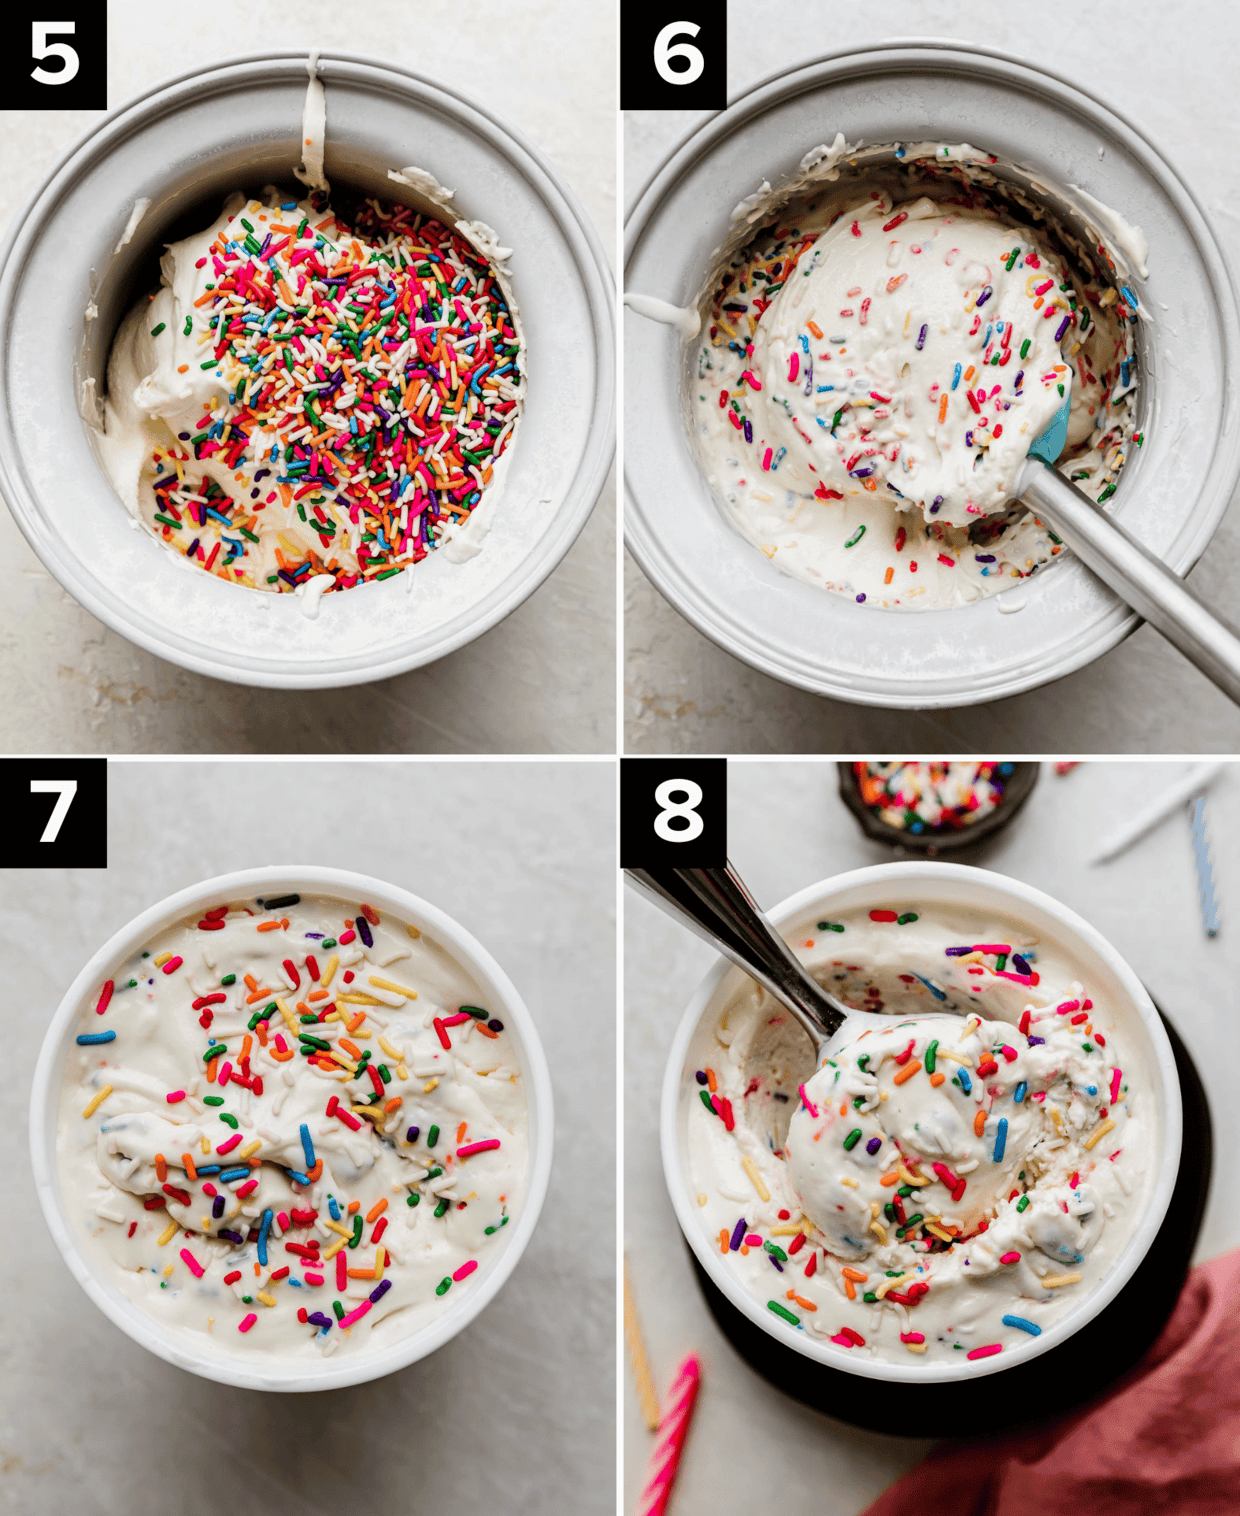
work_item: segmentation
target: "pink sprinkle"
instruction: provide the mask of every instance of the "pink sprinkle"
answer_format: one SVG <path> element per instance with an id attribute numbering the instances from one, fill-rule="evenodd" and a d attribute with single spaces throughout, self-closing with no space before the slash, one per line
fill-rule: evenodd
<path id="1" fill-rule="evenodd" d="M 817 1119 L 819 1115 L 819 1110 L 808 1098 L 806 1094 L 804 1084 L 798 1086 L 799 1094 L 803 1104 L 811 1117 Z"/>
<path id="2" fill-rule="evenodd" d="M 371 1308 L 371 1301 L 367 1298 L 360 1305 L 340 1319 L 339 1325 L 342 1330 L 348 1328 L 368 1312 Z"/>
<path id="3" fill-rule="evenodd" d="M 854 1345 L 850 1339 L 841 1334 L 833 1335 L 830 1340 L 834 1343 L 851 1349 Z"/>
<path id="4" fill-rule="evenodd" d="M 995 969 L 991 971 L 996 977 L 1002 978 L 1028 986 L 1035 986 L 1038 982 L 1037 974 L 1025 975 L 1019 975 L 1003 970 Z"/>
<path id="5" fill-rule="evenodd" d="M 238 1324 L 238 1330 L 243 1333 L 248 1332 L 257 1321 L 257 1315 L 254 1313 L 250 1313 Z"/>
<path id="6" fill-rule="evenodd" d="M 230 1152 L 242 1142 L 241 1133 L 235 1133 L 234 1135 L 216 1147 L 217 1154 L 224 1155 Z"/>
<path id="7" fill-rule="evenodd" d="M 947 566 L 951 567 L 955 567 L 955 560 L 944 554 L 941 553 L 937 555 L 939 561 Z"/>
<path id="8" fill-rule="evenodd" d="M 1020 1261 L 1021 1254 L 1017 1251 L 1013 1250 L 1000 1256 L 1000 1260 L 1001 1264 L 1010 1265 Z"/>
<path id="9" fill-rule="evenodd" d="M 354 940 L 356 933 L 351 929 L 339 934 L 338 941 L 341 944 L 348 944 Z"/>
<path id="10" fill-rule="evenodd" d="M 354 1117 L 342 1108 L 338 1107 L 334 1114 L 340 1120 L 344 1123 L 351 1129 L 355 1131 L 359 1130 L 362 1124 L 360 1120 Z"/>
<path id="11" fill-rule="evenodd" d="M 1011 953 L 1011 948 L 1010 944 L 974 944 L 974 950 L 987 954 L 1003 955 Z"/>
<path id="12" fill-rule="evenodd" d="M 971 1350 L 966 1355 L 968 1359 L 972 1360 L 992 1356 L 1002 1351 L 1002 1344 L 996 1343 Z"/>
<path id="13" fill-rule="evenodd" d="M 188 1249 L 184 1247 L 180 1252 L 180 1256 L 196 1277 L 200 1279 L 203 1277 L 205 1271 Z"/>
<path id="14" fill-rule="evenodd" d="M 305 1284 L 313 1286 L 322 1286 L 324 1279 L 322 1275 L 307 1273 L 304 1276 Z"/>
<path id="15" fill-rule="evenodd" d="M 1002 1054 L 1007 1062 L 1013 1062 L 1017 1057 L 1017 1053 L 1015 1049 L 1008 1045 L 1002 1045 L 1001 1050 Z"/>
<path id="16" fill-rule="evenodd" d="M 451 1027 L 465 1023 L 475 1019 L 463 1012 L 458 1012 L 450 1017 L 442 1019 L 445 1027 Z"/>
<path id="17" fill-rule="evenodd" d="M 1112 1070 L 1110 1089 L 1110 1103 L 1113 1105 L 1117 1102 L 1121 1080 L 1121 1069 L 1117 1067 Z"/>
<path id="18" fill-rule="evenodd" d="M 288 1230 L 290 1223 L 290 1218 L 286 1212 L 282 1211 L 277 1214 L 277 1220 L 282 1231 Z"/>
<path id="19" fill-rule="evenodd" d="M 793 353 L 790 357 L 789 382 L 794 382 L 798 379 L 799 365 L 799 359 L 797 354 Z"/>
<path id="20" fill-rule="evenodd" d="M 167 1103 L 172 1104 L 178 1103 L 182 1101 L 186 1098 L 186 1093 L 183 1089 L 179 1091 L 171 1092 L 167 1094 L 166 1099 Z"/>
<path id="21" fill-rule="evenodd" d="M 764 471 L 769 471 L 773 455 L 773 449 L 769 446 L 766 450 L 763 458 L 762 467 Z"/>
<path id="22" fill-rule="evenodd" d="M 451 1041 L 445 1028 L 445 1024 L 441 1018 L 435 1017 L 433 1020 L 433 1025 L 442 1047 L 446 1050 L 451 1051 L 452 1047 Z"/>
<path id="23" fill-rule="evenodd" d="M 111 1000 L 114 989 L 114 981 L 108 980 L 104 985 L 98 1002 L 96 1006 L 96 1014 L 102 1015 L 106 1010 Z"/>
<path id="24" fill-rule="evenodd" d="M 924 1334 L 913 1332 L 908 1333 L 900 1333 L 901 1341 L 907 1343 L 921 1343 L 925 1341 Z"/>
<path id="25" fill-rule="evenodd" d="M 751 1247 L 760 1247 L 763 1239 L 760 1234 L 748 1234 L 743 1239 L 745 1244 Z"/>
<path id="26" fill-rule="evenodd" d="M 453 1273 L 452 1277 L 454 1281 L 459 1282 L 477 1270 L 477 1264 L 475 1260 L 470 1260 L 463 1264 Z"/>
<path id="27" fill-rule="evenodd" d="M 1059 1004 L 1056 1008 L 1056 1013 L 1062 1015 L 1076 1011 L 1081 1008 L 1081 1004 L 1078 998 Z"/>
<path id="28" fill-rule="evenodd" d="M 231 1063 L 226 1061 L 221 1067 L 218 1073 L 217 1079 L 217 1083 L 221 1088 L 228 1083 L 232 1071 L 232 1067 Z"/>
<path id="29" fill-rule="evenodd" d="M 258 1185 L 257 1179 L 251 1179 L 242 1184 L 235 1192 L 238 1198 L 243 1198 L 252 1192 Z"/>
<path id="30" fill-rule="evenodd" d="M 500 1148 L 500 1139 L 485 1139 L 460 1147 L 456 1151 L 457 1159 L 464 1159 L 483 1151 Z"/>
<path id="31" fill-rule="evenodd" d="M 177 956 L 167 962 L 163 966 L 162 971 L 165 975 L 169 975 L 182 965 L 183 961 L 183 957 Z"/>
<path id="32" fill-rule="evenodd" d="M 202 1187 L 205 1194 L 213 1198 L 218 1193 L 214 1185 L 208 1182 L 204 1182 Z"/>

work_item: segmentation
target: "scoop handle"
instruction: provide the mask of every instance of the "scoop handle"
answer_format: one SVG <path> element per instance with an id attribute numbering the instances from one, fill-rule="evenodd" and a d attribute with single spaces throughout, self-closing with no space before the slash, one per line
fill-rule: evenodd
<path id="1" fill-rule="evenodd" d="M 710 943 L 775 996 L 802 1024 L 818 1052 L 845 1020 L 845 1011 L 811 977 L 755 902 L 730 863 L 724 868 L 685 868 L 625 869 L 629 882 L 661 908 Z"/>
<path id="2" fill-rule="evenodd" d="M 1197 596 L 1190 587 L 1096 503 L 1054 469 L 1032 458 L 1025 463 L 1019 488 L 1020 497 L 1080 559 L 1235 702 L 1240 705 L 1240 635 Z"/>

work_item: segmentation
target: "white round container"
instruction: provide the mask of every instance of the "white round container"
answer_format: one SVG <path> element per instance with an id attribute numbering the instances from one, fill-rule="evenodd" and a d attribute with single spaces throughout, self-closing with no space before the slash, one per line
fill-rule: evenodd
<path id="1" fill-rule="evenodd" d="M 492 1300 L 514 1270 L 537 1225 L 551 1170 L 554 1121 L 550 1078 L 536 1028 L 520 995 L 491 955 L 453 919 L 414 894 L 364 875 L 318 866 L 287 865 L 251 869 L 212 878 L 160 901 L 133 919 L 98 950 L 74 980 L 49 1024 L 36 1067 L 30 1109 L 30 1144 L 36 1189 L 47 1225 L 70 1272 L 94 1302 L 130 1338 L 168 1362 L 209 1379 L 240 1388 L 290 1392 L 317 1391 L 374 1380 L 420 1360 L 462 1331 Z M 524 1083 L 529 1123 L 529 1166 L 515 1223 L 498 1234 L 480 1269 L 477 1286 L 454 1297 L 448 1308 L 429 1325 L 377 1353 L 324 1359 L 321 1366 L 307 1367 L 306 1361 L 262 1353 L 249 1357 L 212 1351 L 205 1335 L 201 1349 L 163 1328 L 160 1322 L 95 1272 L 77 1244 L 77 1229 L 65 1213 L 59 1188 L 56 1143 L 61 1078 L 82 1011 L 115 967 L 152 938 L 188 915 L 257 895 L 277 896 L 291 891 L 369 903 L 416 927 L 450 954 L 473 977 L 511 1036 Z"/>
<path id="2" fill-rule="evenodd" d="M 952 42 L 896 41 L 829 56 L 762 82 L 691 133 L 640 192 L 627 217 L 625 289 L 682 306 L 696 304 L 716 255 L 729 236 L 731 210 L 767 180 L 776 190 L 795 177 L 803 155 L 842 132 L 848 143 L 966 142 L 1018 168 L 1013 177 L 1079 233 L 1109 206 L 1149 239 L 1148 279 L 1129 278 L 1148 320 L 1137 321 L 1139 449 L 1131 447 L 1113 503 L 1117 518 L 1177 573 L 1186 573 L 1207 547 L 1240 478 L 1240 313 L 1228 261 L 1197 198 L 1139 127 L 1083 89 L 994 50 Z M 823 695 L 886 708 L 935 708 L 984 702 L 1028 690 L 1082 667 L 1120 642 L 1140 620 L 1076 559 L 1066 554 L 1008 591 L 959 608 L 909 612 L 868 608 L 785 575 L 727 522 L 694 457 L 686 428 L 683 396 L 696 344 L 630 310 L 625 316 L 626 541 L 647 576 L 681 614 L 722 648 L 768 675 Z"/>
<path id="3" fill-rule="evenodd" d="M 785 1326 L 726 1264 L 715 1243 L 703 1230 L 687 1166 L 687 1118 L 699 1094 L 694 1076 L 720 1010 L 743 988 L 744 976 L 723 958 L 700 984 L 683 1015 L 668 1059 L 661 1099 L 661 1145 L 665 1178 L 680 1227 L 707 1275 L 732 1305 L 781 1344 L 833 1369 L 872 1379 L 923 1384 L 1001 1373 L 1059 1345 L 1116 1298 L 1135 1271 L 1156 1236 L 1168 1208 L 1179 1167 L 1182 1130 L 1181 1095 L 1171 1047 L 1152 1000 L 1132 970 L 1109 943 L 1083 919 L 1039 890 L 994 872 L 952 863 L 913 861 L 872 866 L 844 873 L 797 892 L 767 913 L 790 942 L 821 916 L 887 905 L 894 884 L 926 904 L 971 907 L 1013 916 L 1062 943 L 1115 1012 L 1114 1037 L 1144 1064 L 1153 1082 L 1149 1094 L 1158 1125 L 1153 1146 L 1157 1157 L 1148 1206 L 1110 1272 L 1037 1337 L 1009 1347 L 1001 1354 L 969 1362 L 880 1361 L 837 1349 L 812 1333 Z"/>
<path id="4" fill-rule="evenodd" d="M 417 204 L 416 193 L 388 179 L 388 171 L 415 164 L 453 192 L 456 218 L 486 222 L 514 252 L 508 268 L 525 335 L 528 382 L 524 413 L 505 456 L 506 473 L 489 533 L 478 556 L 458 565 L 437 551 L 407 573 L 325 597 L 314 620 L 302 613 L 301 597 L 248 590 L 193 570 L 134 522 L 103 473 L 83 411 L 82 384 L 92 378 L 101 397 L 112 336 L 131 303 L 159 283 L 158 257 L 165 242 L 210 226 L 231 189 L 257 193 L 267 181 L 294 188 L 308 75 L 305 54 L 277 53 L 225 61 L 162 83 L 106 115 L 58 163 L 16 219 L 0 252 L 0 487 L 25 537 L 63 588 L 109 627 L 151 652 L 199 673 L 247 684 L 299 688 L 354 684 L 392 675 L 442 657 L 498 623 L 538 587 L 568 551 L 597 500 L 612 458 L 614 423 L 614 297 L 606 257 L 582 207 L 533 145 L 484 106 L 444 85 L 377 61 L 329 52 L 318 61 L 327 101 L 325 170 L 330 183 Z M 135 202 L 150 201 L 129 242 L 117 249 Z"/>

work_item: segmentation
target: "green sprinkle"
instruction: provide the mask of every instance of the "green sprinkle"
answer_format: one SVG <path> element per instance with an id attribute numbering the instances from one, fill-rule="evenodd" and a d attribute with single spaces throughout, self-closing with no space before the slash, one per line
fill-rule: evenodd
<path id="1" fill-rule="evenodd" d="M 932 1040 L 927 1047 L 924 1056 L 924 1067 L 927 1073 L 932 1074 L 935 1072 L 937 1050 L 939 1045 L 938 1040 Z"/>
<path id="2" fill-rule="evenodd" d="M 442 1296 L 447 1292 L 451 1285 L 452 1281 L 450 1277 L 445 1277 L 436 1288 L 436 1296 Z"/>
<path id="3" fill-rule="evenodd" d="M 407 1197 L 407 1205 L 410 1207 L 416 1207 L 420 1202 L 421 1196 L 419 1192 L 414 1191 Z"/>
<path id="4" fill-rule="evenodd" d="M 236 980 L 236 975 L 230 973 L 221 979 L 220 984 L 225 987 L 233 985 Z"/>
<path id="5" fill-rule="evenodd" d="M 915 922 L 919 919 L 918 914 L 913 912 L 907 912 L 897 917 L 897 925 L 909 924 Z"/>
<path id="6" fill-rule="evenodd" d="M 221 1055 L 227 1052 L 226 1044 L 220 1043 L 211 1044 L 203 1056 L 204 1063 L 209 1063 L 212 1059 Z"/>
<path id="7" fill-rule="evenodd" d="M 844 544 L 845 548 L 850 548 L 860 541 L 864 535 L 866 530 L 866 525 L 862 523 L 852 537 L 846 540 Z"/>
<path id="8" fill-rule="evenodd" d="M 823 931 L 831 931 L 841 933 L 845 931 L 844 924 L 823 921 L 818 923 L 818 930 Z"/>
<path id="9" fill-rule="evenodd" d="M 434 1167 L 427 1171 L 426 1179 L 430 1180 L 436 1178 L 442 1175 L 443 1171 L 442 1167 Z"/>
<path id="10" fill-rule="evenodd" d="M 1023 359 L 1027 357 L 1031 344 L 1031 339 L 1026 339 L 1023 343 L 1020 350 L 1020 357 Z"/>
<path id="11" fill-rule="evenodd" d="M 431 1125 L 428 1131 L 427 1138 L 427 1146 L 433 1148 L 437 1143 L 440 1132 L 438 1125 Z"/>
<path id="12" fill-rule="evenodd" d="M 800 1327 L 801 1324 L 799 1318 L 793 1313 L 777 1302 L 773 1301 L 768 1301 L 768 1308 L 777 1315 L 794 1326 Z"/>
<path id="13" fill-rule="evenodd" d="M 1018 245 L 1008 257 L 1005 267 L 1007 271 L 1011 271 L 1020 254 L 1020 249 Z"/>
<path id="14" fill-rule="evenodd" d="M 239 1126 L 238 1119 L 234 1116 L 226 1112 L 221 1111 L 219 1114 L 220 1119 L 233 1130 L 237 1130 Z"/>
<path id="15" fill-rule="evenodd" d="M 156 512 L 154 519 L 164 525 L 178 531 L 182 529 L 182 523 Z"/>
<path id="16" fill-rule="evenodd" d="M 337 1321 L 342 1320 L 346 1313 L 340 1301 L 335 1299 L 332 1303 L 333 1310 L 336 1317 Z"/>
<path id="17" fill-rule="evenodd" d="M 192 314 L 187 316 L 185 325 L 183 329 L 183 336 L 190 336 L 192 332 L 192 327 L 193 319 Z"/>
<path id="18" fill-rule="evenodd" d="M 157 336 L 166 329 L 166 323 L 162 322 L 152 329 L 150 335 L 153 337 Z"/>
<path id="19" fill-rule="evenodd" d="M 328 938 L 323 941 L 321 945 L 324 950 L 336 947 L 338 944 L 336 939 Z"/>
<path id="20" fill-rule="evenodd" d="M 763 1245 L 765 1250 L 782 1263 L 787 1261 L 788 1254 L 777 1245 L 767 1239 Z"/>
<path id="21" fill-rule="evenodd" d="M 860 1128 L 852 1130 L 844 1140 L 843 1146 L 846 1151 L 851 1151 L 861 1139 L 862 1133 Z"/>
<path id="22" fill-rule="evenodd" d="M 1099 504 L 1103 503 L 1115 493 L 1116 489 L 1116 484 L 1110 484 L 1101 492 L 1097 498 Z"/>
<path id="23" fill-rule="evenodd" d="M 876 1303 L 877 1299 L 877 1294 L 871 1291 L 863 1293 L 863 1301 L 867 1303 Z"/>
<path id="24" fill-rule="evenodd" d="M 1016 1208 L 1018 1213 L 1022 1212 L 1029 1207 L 1030 1201 L 1028 1195 L 1023 1195 L 1017 1203 Z"/>
<path id="25" fill-rule="evenodd" d="M 436 1207 L 434 1214 L 435 1218 L 440 1218 L 445 1214 L 449 1207 L 449 1201 L 446 1199 L 441 1199 Z"/>
<path id="26" fill-rule="evenodd" d="M 224 1098 L 217 1095 L 203 1096 L 204 1104 L 215 1107 L 222 1105 L 224 1102 Z"/>
<path id="27" fill-rule="evenodd" d="M 352 1238 L 347 1241 L 346 1246 L 352 1249 L 356 1248 L 361 1241 L 363 1225 L 363 1219 L 359 1211 L 354 1217 L 354 1226 Z"/>

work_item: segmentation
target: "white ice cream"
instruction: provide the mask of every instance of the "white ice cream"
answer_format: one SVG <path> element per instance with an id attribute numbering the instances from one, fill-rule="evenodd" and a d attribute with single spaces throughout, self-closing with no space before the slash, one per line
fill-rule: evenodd
<path id="1" fill-rule="evenodd" d="M 57 1160 L 61 1195 L 89 1266 L 173 1333 L 227 1355 L 278 1355 L 312 1363 L 323 1354 L 373 1352 L 421 1329 L 477 1283 L 495 1252 L 500 1232 L 521 1207 L 528 1164 L 528 1116 L 523 1085 L 508 1034 L 467 972 L 439 946 L 398 920 L 369 921 L 360 904 L 308 896 L 291 905 L 237 902 L 217 921 L 195 917 L 169 929 L 113 974 L 114 991 L 100 1015 L 95 997 L 82 1009 L 61 1089 Z"/>
<path id="2" fill-rule="evenodd" d="M 1036 1336 L 1105 1275 L 1133 1233 L 1148 1194 L 1157 1124 L 1142 1067 L 1113 1037 L 1114 1012 L 1091 992 L 1066 950 L 1005 918 L 894 901 L 890 910 L 822 920 L 792 943 L 819 979 L 850 1005 L 891 1014 L 891 1026 L 858 1038 L 815 1072 L 808 1041 L 777 1003 L 755 988 L 745 990 L 695 1045 L 699 1092 L 689 1112 L 689 1168 L 702 1226 L 745 1284 L 789 1325 L 822 1335 L 842 1351 L 886 1359 L 991 1357 Z"/>

